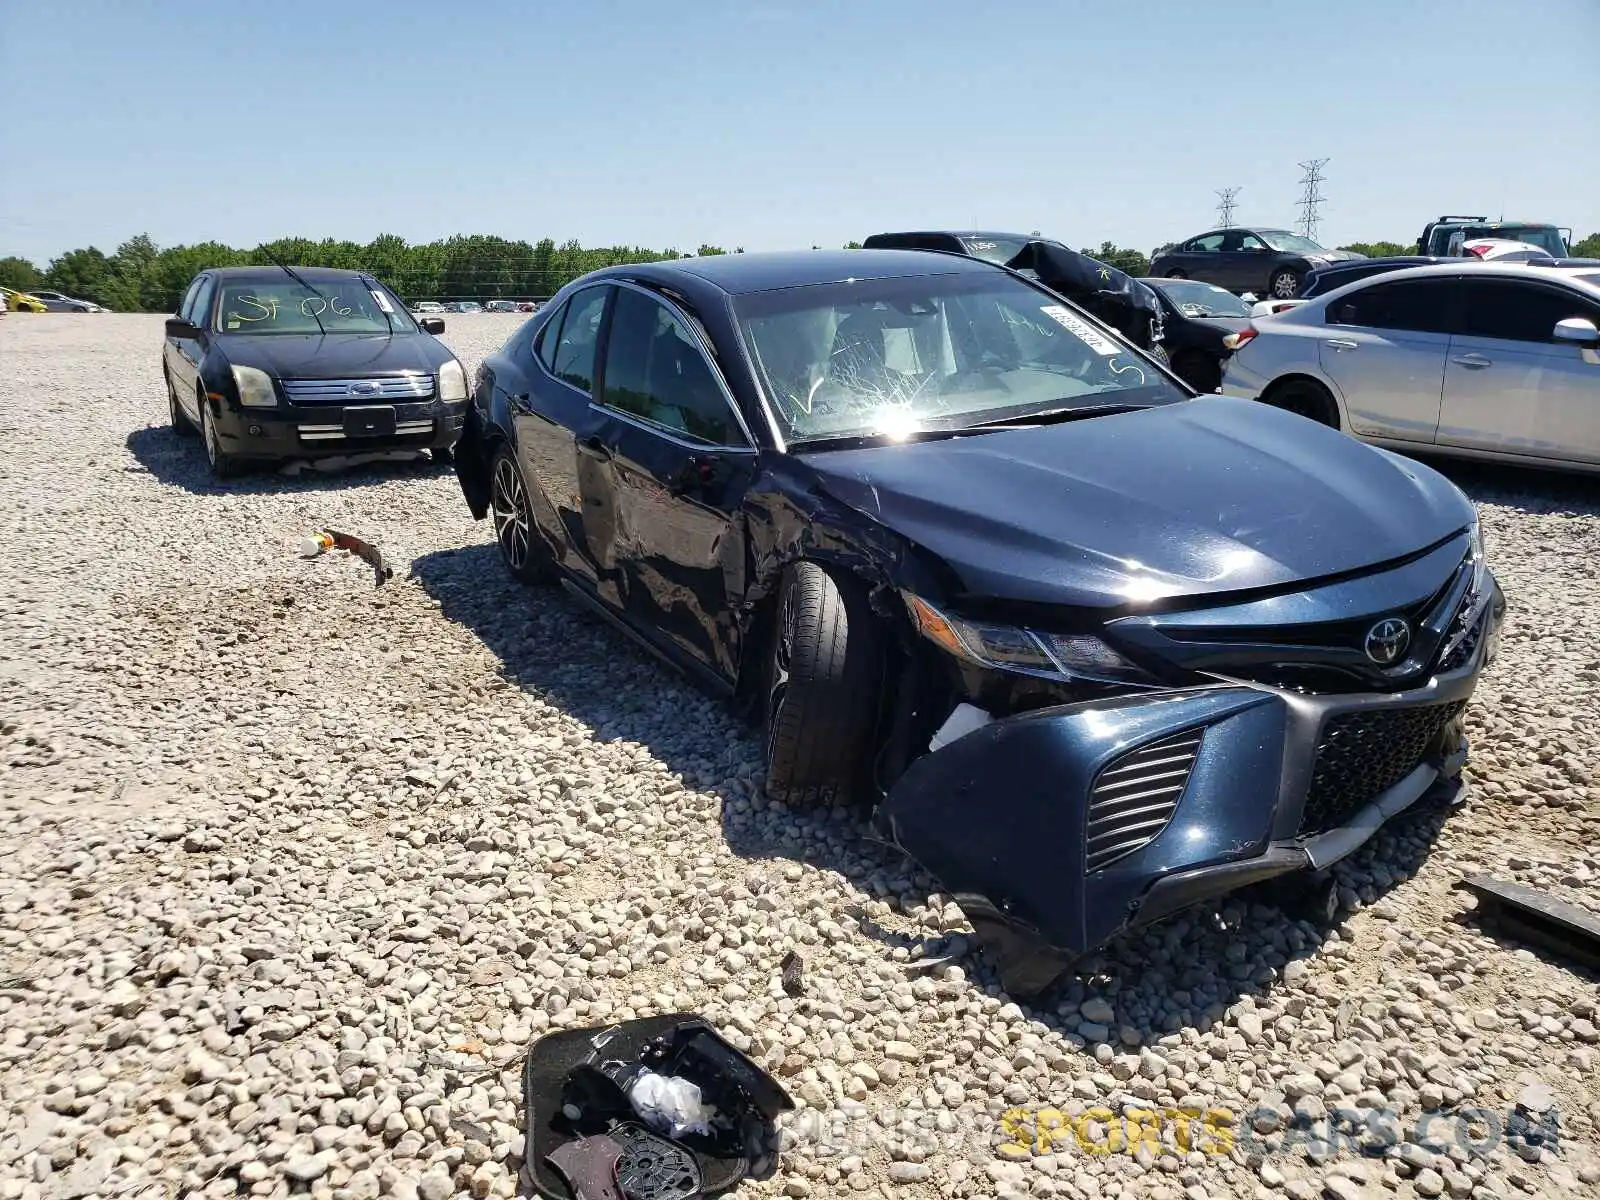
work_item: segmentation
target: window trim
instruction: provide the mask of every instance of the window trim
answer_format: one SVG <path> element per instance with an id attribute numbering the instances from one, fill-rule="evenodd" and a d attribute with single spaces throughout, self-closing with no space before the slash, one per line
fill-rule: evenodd
<path id="1" fill-rule="evenodd" d="M 759 447 L 713 355 L 709 351 L 696 319 L 689 316 L 682 307 L 665 295 L 626 279 L 608 280 L 615 288 L 633 291 L 666 308 L 688 333 L 695 349 L 707 366 L 737 426 L 746 439 L 745 445 L 685 440 L 677 431 L 611 405 L 604 401 L 605 361 L 609 354 L 611 311 L 607 313 L 594 389 L 589 405 L 608 417 L 615 417 L 694 452 L 759 453 Z"/>

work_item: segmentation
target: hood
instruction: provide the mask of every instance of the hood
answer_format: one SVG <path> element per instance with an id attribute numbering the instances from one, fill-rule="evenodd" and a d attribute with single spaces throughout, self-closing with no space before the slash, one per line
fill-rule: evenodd
<path id="1" fill-rule="evenodd" d="M 453 357 L 448 349 L 433 336 L 420 333 L 396 334 L 345 334 L 218 336 L 216 343 L 231 364 L 259 368 L 282 378 L 345 378 L 421 371 L 431 373 Z"/>
<path id="2" fill-rule="evenodd" d="M 1135 412 L 1021 430 L 800 456 L 826 492 L 945 561 L 969 599 L 1126 609 L 1151 600 L 1275 587 L 1366 568 L 1422 550 L 1471 523 L 1475 511 L 1458 489 L 1433 470 L 1297 416 L 1254 402 L 1216 396 Z"/>

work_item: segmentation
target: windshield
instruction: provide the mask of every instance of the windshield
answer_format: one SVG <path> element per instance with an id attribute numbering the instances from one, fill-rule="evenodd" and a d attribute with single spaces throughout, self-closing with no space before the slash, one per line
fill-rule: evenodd
<path id="1" fill-rule="evenodd" d="M 922 431 L 955 430 L 1004 419 L 1102 406 L 1163 404 L 1188 398 L 1149 361 L 1081 313 L 1009 275 L 967 272 L 795 287 L 734 297 L 736 317 L 776 417 L 790 442 L 866 436 L 904 437 Z"/>
<path id="2" fill-rule="evenodd" d="M 1284 231 L 1263 230 L 1256 233 L 1272 250 L 1304 254 L 1320 254 L 1327 253 L 1327 249 L 1308 237 Z"/>
<path id="3" fill-rule="evenodd" d="M 216 332 L 239 334 L 407 333 L 417 330 L 401 301 L 385 289 L 371 290 L 357 279 L 312 280 L 310 289 L 286 275 L 280 280 L 223 283 L 216 313 Z"/>
<path id="4" fill-rule="evenodd" d="M 1028 243 L 1027 239 L 1015 238 L 964 237 L 959 239 L 968 254 L 977 258 L 1000 265 L 1004 265 L 1016 257 Z"/>
<path id="5" fill-rule="evenodd" d="M 1249 306 L 1233 294 L 1221 288 L 1203 282 L 1187 281 L 1162 282 L 1156 285 L 1181 313 L 1191 317 L 1249 317 Z"/>
<path id="6" fill-rule="evenodd" d="M 1499 238 L 1527 243 L 1541 248 L 1552 257 L 1566 257 L 1567 249 L 1558 230 L 1549 226 L 1512 226 L 1500 225 L 1492 231 L 1477 236 Z"/>

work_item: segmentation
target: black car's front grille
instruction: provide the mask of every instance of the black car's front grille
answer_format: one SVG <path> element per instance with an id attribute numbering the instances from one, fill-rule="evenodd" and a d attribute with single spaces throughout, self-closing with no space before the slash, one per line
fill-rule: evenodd
<path id="1" fill-rule="evenodd" d="M 1094 872 L 1150 843 L 1171 821 L 1195 763 L 1204 730 L 1189 730 L 1131 750 L 1108 763 L 1098 774 L 1090 791 L 1086 835 L 1086 870 Z"/>
<path id="2" fill-rule="evenodd" d="M 434 381 L 431 375 L 419 372 L 410 372 L 403 375 L 353 379 L 312 379 L 286 378 L 282 380 L 282 386 L 291 403 L 299 405 L 324 404 L 357 405 L 403 402 L 431 398 L 434 392 Z"/>
<path id="3" fill-rule="evenodd" d="M 1315 752 L 1311 782 L 1299 829 L 1301 835 L 1317 834 L 1340 826 L 1374 798 L 1403 779 L 1422 763 L 1443 727 L 1463 710 L 1465 701 L 1404 708 L 1360 710 L 1333 715 L 1325 724 Z"/>

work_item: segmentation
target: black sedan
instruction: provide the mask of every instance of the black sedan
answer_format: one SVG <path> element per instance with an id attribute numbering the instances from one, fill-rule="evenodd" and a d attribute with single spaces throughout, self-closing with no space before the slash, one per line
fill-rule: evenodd
<path id="1" fill-rule="evenodd" d="M 1306 236 L 1279 229 L 1230 227 L 1206 232 L 1155 255 L 1149 273 L 1154 276 L 1202 280 L 1237 293 L 1252 292 L 1279 299 L 1295 298 L 1307 273 L 1327 263 L 1363 258 L 1355 252 L 1327 249 Z"/>
<path id="2" fill-rule="evenodd" d="M 241 267 L 203 271 L 190 283 L 177 313 L 167 321 L 162 364 L 173 429 L 181 434 L 200 433 L 213 475 L 224 479 L 246 462 L 316 458 L 380 450 L 427 449 L 444 459 L 459 436 L 467 401 L 465 371 L 452 353 L 431 334 L 444 331 L 442 318 L 413 318 L 392 291 L 360 272 L 318 268 Z"/>
<path id="3" fill-rule="evenodd" d="M 1207 393 L 1215 391 L 1221 383 L 1223 365 L 1230 352 L 1223 339 L 1249 326 L 1250 306 L 1225 289 L 1195 280 L 1149 277 L 1140 280 L 1154 291 L 1163 308 L 1163 343 L 1172 370 L 1197 391 Z"/>
<path id="4" fill-rule="evenodd" d="M 711 257 L 608 268 L 572 282 L 481 364 L 455 467 L 472 514 L 491 518 L 503 565 L 519 581 L 555 580 L 667 660 L 743 705 L 764 728 L 769 796 L 793 806 L 871 801 L 879 827 L 956 895 L 1018 995 L 1045 988 L 1075 957 L 1122 929 L 1257 880 L 1323 872 L 1430 790 L 1448 791 L 1466 756 L 1462 711 L 1494 646 L 1503 602 L 1486 564 L 1472 504 L 1439 473 L 1288 413 L 1222 397 L 1195 398 L 1124 340 L 1032 281 L 973 258 L 913 251 L 856 251 Z"/>

